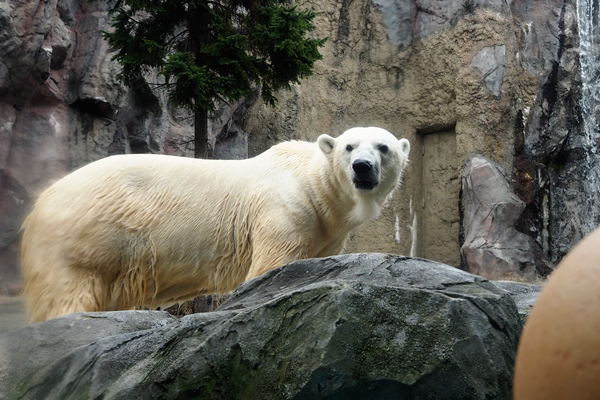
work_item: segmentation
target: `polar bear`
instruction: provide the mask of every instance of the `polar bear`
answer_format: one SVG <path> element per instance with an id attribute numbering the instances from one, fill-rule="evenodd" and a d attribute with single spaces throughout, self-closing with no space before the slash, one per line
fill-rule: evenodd
<path id="1" fill-rule="evenodd" d="M 104 311 L 158 306 L 189 299 L 202 294 L 230 292 L 247 280 L 297 259 L 334 255 L 340 252 L 350 231 L 365 222 L 378 217 L 386 200 L 398 185 L 408 161 L 410 145 L 406 139 L 399 140 L 383 128 L 351 128 L 337 138 L 324 134 L 314 143 L 296 141 L 284 142 L 253 158 L 235 161 L 194 159 L 162 155 L 118 155 L 105 158 L 83 167 L 60 180 L 42 193 L 23 225 L 22 259 L 27 307 L 31 321 L 41 321 L 78 311 Z"/>

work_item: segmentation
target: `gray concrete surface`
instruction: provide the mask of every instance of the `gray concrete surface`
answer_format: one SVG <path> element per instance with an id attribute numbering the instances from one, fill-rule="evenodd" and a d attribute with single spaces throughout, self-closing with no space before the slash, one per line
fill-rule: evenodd
<path id="1" fill-rule="evenodd" d="M 27 317 L 26 317 L 24 301 L 22 297 L 16 297 L 0 296 L 0 334 L 16 330 L 27 325 Z"/>

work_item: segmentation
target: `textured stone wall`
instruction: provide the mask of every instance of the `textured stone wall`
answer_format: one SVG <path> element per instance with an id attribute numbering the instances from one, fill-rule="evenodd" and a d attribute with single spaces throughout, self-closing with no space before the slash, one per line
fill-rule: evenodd
<path id="1" fill-rule="evenodd" d="M 447 255 L 436 253 L 432 258 L 469 269 L 464 257 L 456 253 L 466 237 L 485 237 L 486 232 L 467 232 L 459 180 L 467 158 L 480 154 L 507 171 L 507 183 L 526 207 L 512 225 L 542 248 L 532 260 L 535 265 L 555 264 L 600 218 L 595 206 L 598 190 L 588 183 L 596 162 L 586 147 L 581 120 L 578 26 L 575 0 L 516 0 L 511 2 L 467 0 L 445 2 L 401 0 L 300 0 L 298 5 L 318 11 L 316 36 L 329 36 L 313 76 L 294 86 L 292 91 L 280 93 L 278 107 L 271 108 L 253 98 L 221 109 L 210 122 L 212 144 L 216 158 L 241 158 L 256 155 L 276 143 L 288 139 L 315 139 L 321 133 L 336 135 L 353 126 L 377 125 L 410 140 L 413 151 L 402 189 L 397 192 L 380 219 L 353 232 L 346 251 L 378 251 L 427 257 L 427 243 L 434 243 L 441 236 L 427 228 L 425 216 L 432 215 L 448 227 L 442 234 L 456 237 Z M 111 154 L 144 152 L 191 155 L 192 121 L 188 113 L 167 107 L 164 94 L 150 90 L 157 77 L 147 74 L 134 89 L 125 88 L 114 78 L 119 70 L 99 32 L 109 27 L 105 3 L 79 0 L 53 0 L 45 1 L 5 0 L 0 2 L 0 293 L 19 291 L 18 230 L 35 197 L 53 182 L 79 166 Z M 431 159 L 427 150 L 435 135 L 452 131 L 454 154 L 439 153 Z M 443 171 L 449 178 L 439 178 L 437 170 Z M 458 228 L 454 210 L 459 212 Z"/>
<path id="2" fill-rule="evenodd" d="M 467 157 L 481 154 L 508 171 L 508 181 L 525 205 L 524 213 L 511 223 L 534 240 L 556 262 L 589 228 L 579 222 L 571 222 L 573 210 L 541 204 L 550 196 L 557 205 L 571 196 L 560 187 L 569 184 L 547 170 L 549 145 L 563 146 L 566 132 L 572 134 L 578 129 L 572 120 L 577 118 L 577 80 L 578 60 L 573 46 L 577 41 L 575 5 L 570 1 L 522 1 L 506 2 L 454 1 L 450 2 L 389 0 L 305 1 L 303 5 L 320 11 L 317 35 L 330 37 L 315 75 L 284 96 L 278 109 L 270 110 L 258 102 L 249 110 L 246 127 L 250 140 L 250 154 L 259 153 L 279 137 L 313 139 L 323 132 L 338 134 L 351 126 L 377 125 L 411 141 L 412 148 L 411 161 L 401 190 L 397 192 L 380 220 L 358 229 L 348 242 L 347 251 L 381 251 L 426 257 L 426 245 L 439 235 L 423 227 L 424 216 L 435 212 L 428 197 L 441 198 L 435 191 L 448 190 L 447 184 L 431 189 L 422 168 L 431 168 L 431 162 L 423 163 L 425 135 L 453 130 L 456 141 L 452 180 L 458 179 Z M 561 237 L 559 226 L 565 223 L 578 233 L 568 239 Z M 456 249 L 463 244 L 466 230 L 463 221 L 456 238 Z M 538 251 L 533 264 L 547 266 L 546 256 Z M 438 260 L 454 264 L 452 257 L 440 255 Z M 448 207 L 464 209 L 464 205 L 452 203 Z M 448 156 L 442 156 L 438 163 L 447 163 Z M 463 256 L 462 267 L 469 269 Z M 544 220 L 544 212 L 553 216 Z"/>
<path id="3" fill-rule="evenodd" d="M 36 197 L 52 183 L 78 167 L 112 154 L 133 153 L 162 153 L 193 157 L 193 119 L 187 112 L 170 108 L 166 103 L 164 93 L 152 91 L 150 86 L 158 80 L 150 73 L 132 89 L 126 88 L 115 79 L 120 66 L 111 59 L 111 51 L 99 32 L 110 28 L 105 2 L 101 1 L 59 0 L 40 1 L 11 0 L 0 2 L 0 294 L 17 292 L 21 286 L 19 267 L 18 235 L 21 224 Z M 247 135 L 240 130 L 236 121 L 254 98 L 219 110 L 209 123 L 211 142 L 217 156 L 224 158 L 247 158 Z"/>

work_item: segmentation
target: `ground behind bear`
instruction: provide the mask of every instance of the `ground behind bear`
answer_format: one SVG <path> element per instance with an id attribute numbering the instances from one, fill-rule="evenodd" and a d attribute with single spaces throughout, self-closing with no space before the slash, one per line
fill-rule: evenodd
<path id="1" fill-rule="evenodd" d="M 0 296 L 0 334 L 19 329 L 27 325 L 27 319 L 25 311 L 24 299 L 19 296 L 12 297 L 10 296 Z"/>

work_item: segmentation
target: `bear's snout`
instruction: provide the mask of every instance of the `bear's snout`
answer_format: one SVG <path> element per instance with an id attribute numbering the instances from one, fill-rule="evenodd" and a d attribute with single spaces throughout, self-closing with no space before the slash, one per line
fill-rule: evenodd
<path id="1" fill-rule="evenodd" d="M 352 163 L 353 177 L 353 182 L 356 189 L 363 191 L 369 191 L 375 188 L 379 182 L 378 181 L 378 169 L 370 160 L 362 159 L 357 159 Z"/>
<path id="2" fill-rule="evenodd" d="M 355 173 L 359 175 L 365 175 L 372 171 L 372 164 L 370 161 L 366 160 L 355 160 L 352 165 L 352 168 Z"/>

